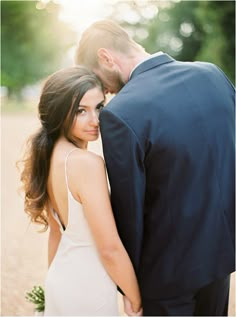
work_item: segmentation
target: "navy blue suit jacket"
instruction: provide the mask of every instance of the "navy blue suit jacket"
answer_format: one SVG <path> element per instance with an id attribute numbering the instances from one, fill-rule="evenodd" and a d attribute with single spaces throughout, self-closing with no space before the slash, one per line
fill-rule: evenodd
<path id="1" fill-rule="evenodd" d="M 234 88 L 222 71 L 213 64 L 198 62 L 179 62 L 164 54 L 145 61 L 136 68 L 127 84 L 109 103 L 102 112 L 100 118 L 104 154 L 110 182 L 112 205 L 119 233 L 134 265 L 140 285 L 142 296 L 149 298 L 158 298 L 178 294 L 182 291 L 198 288 L 234 271 L 234 223 L 234 148 Z"/>

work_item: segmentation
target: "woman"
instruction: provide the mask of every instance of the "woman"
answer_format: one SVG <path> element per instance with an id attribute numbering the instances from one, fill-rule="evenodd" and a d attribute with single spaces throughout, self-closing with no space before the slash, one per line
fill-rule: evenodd
<path id="1" fill-rule="evenodd" d="M 45 315 L 118 315 L 116 284 L 124 292 L 126 309 L 131 304 L 130 311 L 141 315 L 141 303 L 140 294 L 134 270 L 127 253 L 118 235 L 111 207 L 104 163 L 101 157 L 87 150 L 88 142 L 96 140 L 99 135 L 99 123 L 98 116 L 105 102 L 102 84 L 95 75 L 83 67 L 79 66 L 58 71 L 49 77 L 43 88 L 38 108 L 42 128 L 31 138 L 21 177 L 25 193 L 25 211 L 31 216 L 31 221 L 45 225 L 45 229 L 50 228 L 48 252 L 49 266 L 45 288 Z"/>

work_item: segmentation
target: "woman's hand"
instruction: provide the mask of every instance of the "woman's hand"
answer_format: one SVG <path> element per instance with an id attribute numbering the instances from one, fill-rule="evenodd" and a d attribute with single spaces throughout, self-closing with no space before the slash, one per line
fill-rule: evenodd
<path id="1" fill-rule="evenodd" d="M 126 296 L 123 296 L 124 308 L 125 313 L 129 316 L 142 316 L 143 312 L 142 307 L 139 305 L 132 303 L 131 302 Z"/>

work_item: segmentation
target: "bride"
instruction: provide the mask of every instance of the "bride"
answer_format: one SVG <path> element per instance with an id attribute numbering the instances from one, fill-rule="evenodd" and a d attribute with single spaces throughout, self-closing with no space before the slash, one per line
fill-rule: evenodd
<path id="1" fill-rule="evenodd" d="M 104 105 L 105 99 L 102 85 L 97 76 L 81 66 L 61 70 L 51 75 L 44 85 L 38 106 L 39 118 L 42 126 L 37 133 L 30 138 L 29 145 L 25 157 L 21 178 L 25 194 L 25 211 L 30 217 L 32 221 L 43 225 L 50 230 L 48 248 L 49 269 L 47 275 L 45 285 L 45 315 L 101 315 L 105 316 L 118 315 L 117 294 L 117 285 L 123 293 L 126 313 L 130 315 L 142 315 L 140 292 L 135 273 L 129 257 L 119 237 L 111 207 L 105 168 L 103 158 L 87 150 L 88 142 L 96 140 L 99 135 L 99 114 Z"/>

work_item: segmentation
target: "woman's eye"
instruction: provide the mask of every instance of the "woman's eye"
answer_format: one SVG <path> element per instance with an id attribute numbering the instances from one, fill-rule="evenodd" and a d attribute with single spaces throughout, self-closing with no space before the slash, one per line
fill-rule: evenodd
<path id="1" fill-rule="evenodd" d="M 85 109 L 79 108 L 78 108 L 76 112 L 78 114 L 84 114 L 86 112 Z"/>
<path id="2" fill-rule="evenodd" d="M 101 104 L 96 107 L 97 111 L 101 111 L 104 107 L 104 106 L 105 105 Z"/>

